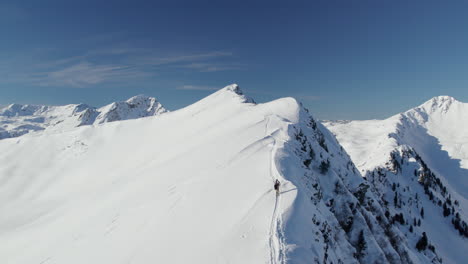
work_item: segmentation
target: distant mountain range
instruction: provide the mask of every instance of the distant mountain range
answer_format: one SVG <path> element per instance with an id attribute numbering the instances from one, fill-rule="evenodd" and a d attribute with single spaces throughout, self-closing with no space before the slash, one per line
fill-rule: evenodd
<path id="1" fill-rule="evenodd" d="M 0 139 L 6 138 L 17 137 L 32 132 L 46 130 L 64 131 L 76 127 L 86 125 L 100 124 L 108 122 L 138 118 L 157 115 L 168 112 L 155 98 L 140 95 L 131 98 L 123 102 L 115 102 L 100 108 L 95 108 L 85 104 L 73 104 L 62 106 L 30 105 L 12 104 L 6 107 L 0 108 Z"/>

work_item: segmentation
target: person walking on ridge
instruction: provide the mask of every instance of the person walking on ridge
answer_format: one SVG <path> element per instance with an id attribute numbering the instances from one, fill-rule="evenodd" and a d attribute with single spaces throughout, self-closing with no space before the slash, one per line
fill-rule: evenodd
<path id="1" fill-rule="evenodd" d="M 276 179 L 274 186 L 275 192 L 276 190 L 276 195 L 279 196 L 279 191 L 280 183 L 278 179 Z"/>

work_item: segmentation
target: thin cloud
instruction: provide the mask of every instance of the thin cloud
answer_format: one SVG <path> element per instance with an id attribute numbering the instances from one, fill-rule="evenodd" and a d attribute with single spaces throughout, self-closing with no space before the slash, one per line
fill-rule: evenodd
<path id="1" fill-rule="evenodd" d="M 210 72 L 234 70 L 240 66 L 227 63 L 220 64 L 216 60 L 229 58 L 233 52 L 218 51 L 162 57 L 154 55 L 154 51 L 143 48 L 110 47 L 106 49 L 97 49 L 73 56 L 58 58 L 54 60 L 43 60 L 44 52 L 32 62 L 30 57 L 16 60 L 16 66 L 3 69 L 0 66 L 0 76 L 4 77 L 0 82 L 7 83 L 25 83 L 40 86 L 85 87 L 114 82 L 129 83 L 137 79 L 142 80 L 157 76 L 162 72 L 170 71 L 187 71 Z M 188 86 L 178 88 L 188 90 L 215 90 L 215 87 Z"/>
<path id="2" fill-rule="evenodd" d="M 178 90 L 188 90 L 205 91 L 212 91 L 220 89 L 217 87 L 208 86 L 190 85 L 183 85 L 176 88 Z"/>
<path id="3" fill-rule="evenodd" d="M 164 57 L 159 57 L 157 56 L 141 58 L 141 63 L 152 65 L 164 65 L 180 63 L 192 62 L 201 61 L 223 57 L 227 57 L 232 56 L 232 52 L 228 52 L 214 51 L 216 52 L 203 53 L 199 54 L 187 55 L 176 56 Z"/>
<path id="4" fill-rule="evenodd" d="M 236 65 L 222 65 L 218 64 L 202 63 L 192 63 L 190 64 L 182 65 L 179 67 L 195 70 L 201 72 L 215 72 L 220 71 L 235 70 L 239 70 L 243 69 L 240 66 Z"/>
<path id="5" fill-rule="evenodd" d="M 118 46 L 114 47 L 110 47 L 97 49 L 88 51 L 85 56 L 106 55 L 132 55 L 137 54 L 144 55 L 148 56 L 148 54 L 152 54 L 152 50 L 145 48 L 137 48 L 121 47 Z"/>
<path id="6" fill-rule="evenodd" d="M 97 65 L 87 62 L 83 62 L 58 70 L 36 74 L 31 79 L 33 80 L 42 86 L 61 86 L 82 87 L 108 82 L 112 82 L 126 79 L 146 76 L 146 72 L 141 72 L 130 67 L 115 65 Z"/>
<path id="7" fill-rule="evenodd" d="M 60 59 L 46 62 L 37 64 L 35 66 L 36 68 L 40 68 L 44 69 L 56 67 L 65 65 L 69 64 L 73 64 L 79 61 L 86 59 L 86 56 L 82 55 L 83 56 L 76 56 Z"/>

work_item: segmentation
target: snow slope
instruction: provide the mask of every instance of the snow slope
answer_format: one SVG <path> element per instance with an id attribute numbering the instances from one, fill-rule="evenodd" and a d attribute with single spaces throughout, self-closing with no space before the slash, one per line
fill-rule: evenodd
<path id="1" fill-rule="evenodd" d="M 86 125 L 98 124 L 120 120 L 124 120 L 156 115 L 167 112 L 155 98 L 140 95 L 131 98 L 124 102 L 116 102 L 97 109 L 84 104 L 74 104 L 62 106 L 27 105 L 13 104 L 0 108 L 0 139 L 22 136 L 27 133 L 41 131 L 46 129 L 50 130 L 61 131 L 72 129 L 79 126 Z"/>
<path id="2" fill-rule="evenodd" d="M 426 214 L 431 216 L 423 220 L 421 232 L 425 231 L 446 263 L 462 263 L 467 257 L 468 244 L 467 239 L 468 233 L 463 234 L 457 231 L 453 223 L 457 218 L 466 223 L 468 218 L 468 125 L 468 104 L 460 102 L 449 96 L 436 97 L 417 107 L 383 120 L 325 122 L 326 126 L 332 131 L 351 157 L 361 172 L 390 204 L 393 213 L 403 213 L 406 219 L 421 218 L 420 211 L 423 206 Z M 450 208 L 444 216 L 444 207 Z M 398 202 L 391 204 L 395 197 Z M 463 229 L 468 231 L 468 225 Z"/>
<path id="3" fill-rule="evenodd" d="M 100 126 L 83 126 L 58 133 L 46 131 L 0 141 L 0 260 L 4 263 L 293 263 L 418 263 L 439 262 L 435 253 L 417 252 L 401 231 L 407 228 L 393 223 L 385 214 L 384 203 L 361 176 L 348 156 L 330 132 L 313 118 L 294 98 L 284 98 L 260 105 L 244 95 L 237 85 L 230 85 L 188 107 L 156 117 L 107 123 Z M 281 180 L 281 192 L 278 197 L 272 189 L 275 178 Z"/>

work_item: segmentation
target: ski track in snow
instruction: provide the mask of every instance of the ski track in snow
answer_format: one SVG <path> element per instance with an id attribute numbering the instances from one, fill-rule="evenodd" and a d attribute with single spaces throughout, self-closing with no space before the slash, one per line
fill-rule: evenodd
<path id="1" fill-rule="evenodd" d="M 284 236 L 282 228 L 282 222 L 280 208 L 280 197 L 279 193 L 275 195 L 275 206 L 274 206 L 270 228 L 269 242 L 270 246 L 270 262 L 273 264 L 278 264 L 285 263 L 286 256 L 285 258 Z M 268 127 L 270 122 L 270 116 L 266 116 L 265 134 L 273 139 L 270 160 L 270 173 L 273 182 L 277 179 L 282 178 L 280 174 L 277 170 L 275 164 L 275 158 L 277 150 L 276 139 L 273 134 L 277 131 L 274 131 L 271 135 L 267 135 L 268 131 Z"/>
<path id="2" fill-rule="evenodd" d="M 269 239 L 270 247 L 270 263 L 274 264 L 278 263 L 278 257 L 277 253 L 278 245 L 278 237 L 275 239 L 277 228 L 275 228 L 278 223 L 277 218 L 277 210 L 279 197 L 276 194 L 275 204 L 271 221 L 270 228 L 270 241 Z"/>

